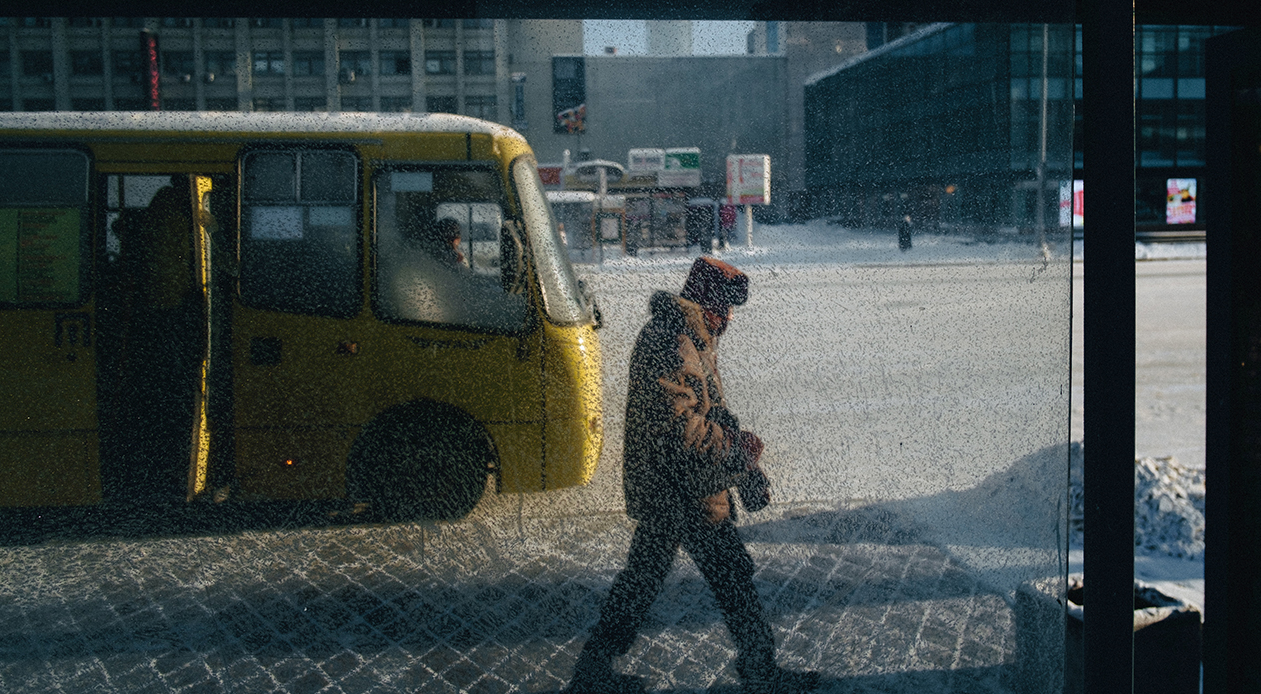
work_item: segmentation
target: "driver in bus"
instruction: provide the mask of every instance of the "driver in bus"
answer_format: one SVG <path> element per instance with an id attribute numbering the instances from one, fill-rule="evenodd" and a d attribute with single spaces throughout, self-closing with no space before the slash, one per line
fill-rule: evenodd
<path id="1" fill-rule="evenodd" d="M 433 241 L 436 248 L 431 249 L 430 253 L 449 266 L 468 268 L 469 264 L 460 247 L 462 238 L 462 227 L 458 221 L 449 217 L 445 217 L 436 221 L 433 230 Z"/>

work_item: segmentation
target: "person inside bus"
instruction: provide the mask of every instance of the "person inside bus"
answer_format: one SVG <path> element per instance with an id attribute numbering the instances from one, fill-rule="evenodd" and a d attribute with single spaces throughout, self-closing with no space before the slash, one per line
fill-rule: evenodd
<path id="1" fill-rule="evenodd" d="M 463 233 L 460 223 L 453 218 L 445 217 L 437 220 L 433 228 L 432 235 L 433 247 L 432 254 L 449 266 L 468 268 L 470 264 L 461 249 Z"/>

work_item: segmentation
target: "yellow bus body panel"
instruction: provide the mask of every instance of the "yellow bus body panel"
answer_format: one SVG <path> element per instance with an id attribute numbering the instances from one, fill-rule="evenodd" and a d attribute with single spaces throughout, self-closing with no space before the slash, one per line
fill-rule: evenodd
<path id="1" fill-rule="evenodd" d="M 548 349 L 545 353 L 545 393 L 547 400 L 545 489 L 555 489 L 588 483 L 596 470 L 603 442 L 602 381 L 601 351 L 597 334 L 593 326 L 562 327 L 546 325 Z"/>

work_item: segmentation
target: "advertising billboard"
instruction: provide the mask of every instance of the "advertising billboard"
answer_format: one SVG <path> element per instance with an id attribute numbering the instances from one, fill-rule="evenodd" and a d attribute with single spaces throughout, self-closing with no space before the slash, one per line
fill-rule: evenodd
<path id="1" fill-rule="evenodd" d="M 734 154 L 727 157 L 727 203 L 739 205 L 765 205 L 770 203 L 770 156 L 761 154 Z"/>
<path id="2" fill-rule="evenodd" d="M 1072 224 L 1074 229 L 1082 229 L 1084 222 L 1083 206 L 1084 204 L 1083 183 L 1082 179 L 1074 179 L 1073 185 Z"/>
<path id="3" fill-rule="evenodd" d="M 700 154 L 700 148 L 667 148 L 664 152 L 664 167 L 658 174 L 658 186 L 663 187 L 696 187 L 701 185 Z"/>
<path id="4" fill-rule="evenodd" d="M 1166 224 L 1191 224 L 1196 222 L 1196 198 L 1197 178 L 1172 178 L 1167 180 Z"/>

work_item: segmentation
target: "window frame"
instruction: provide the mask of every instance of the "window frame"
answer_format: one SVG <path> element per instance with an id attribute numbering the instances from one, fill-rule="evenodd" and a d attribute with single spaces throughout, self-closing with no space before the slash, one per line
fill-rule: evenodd
<path id="1" fill-rule="evenodd" d="M 235 298 L 241 305 L 260 310 L 291 315 L 327 318 L 348 319 L 362 314 L 364 303 L 363 281 L 365 272 L 363 243 L 365 230 L 364 213 L 367 203 L 364 192 L 365 168 L 364 159 L 353 145 L 331 142 L 255 142 L 242 147 L 237 156 L 236 165 L 236 194 L 239 201 L 236 229 L 236 261 L 241 270 L 235 282 Z M 344 153 L 350 155 L 355 163 L 354 199 L 351 204 L 354 223 L 354 274 L 356 278 L 352 283 L 355 297 L 353 310 L 345 313 L 329 311 L 295 310 L 248 300 L 241 290 L 245 264 L 244 256 L 247 208 L 258 203 L 252 200 L 247 203 L 246 190 L 246 159 L 259 153 Z M 293 204 L 300 206 L 308 204 L 301 197 L 301 187 L 295 189 Z M 301 179 L 301 164 L 296 164 L 295 183 Z"/>
<path id="2" fill-rule="evenodd" d="M 370 305 L 373 317 L 382 323 L 396 325 L 419 326 L 470 333 L 522 337 L 531 331 L 537 309 L 534 293 L 533 265 L 528 249 L 524 254 L 521 270 L 528 278 L 522 295 L 525 301 L 525 314 L 521 326 L 511 330 L 503 330 L 482 326 L 406 319 L 388 314 L 381 305 L 379 286 L 381 278 L 379 270 L 379 227 L 381 215 L 374 212 L 371 224 L 369 251 L 371 260 L 372 276 L 369 283 Z M 500 189 L 503 213 L 502 222 L 520 221 L 520 205 L 514 183 L 505 184 L 503 172 L 497 161 L 414 160 L 404 161 L 378 162 L 372 173 L 370 194 L 376 208 L 379 180 L 394 172 L 454 170 L 491 172 Z M 523 238 L 523 242 L 528 246 L 528 240 Z"/>
<path id="3" fill-rule="evenodd" d="M 75 300 L 66 302 L 0 302 L 0 310 L 37 310 L 79 308 L 89 303 L 94 293 L 95 266 L 98 257 L 94 254 L 95 238 L 99 233 L 103 239 L 103 229 L 98 230 L 98 225 L 103 224 L 103 216 L 95 214 L 99 192 L 95 175 L 95 162 L 90 150 L 82 147 L 68 146 L 64 143 L 42 142 L 23 143 L 3 142 L 0 146 L 0 152 L 19 152 L 30 151 L 72 154 L 83 158 L 84 166 L 84 180 L 83 201 L 78 207 L 80 215 L 78 292 Z M 103 252 L 104 245 L 103 240 L 100 246 Z"/>

